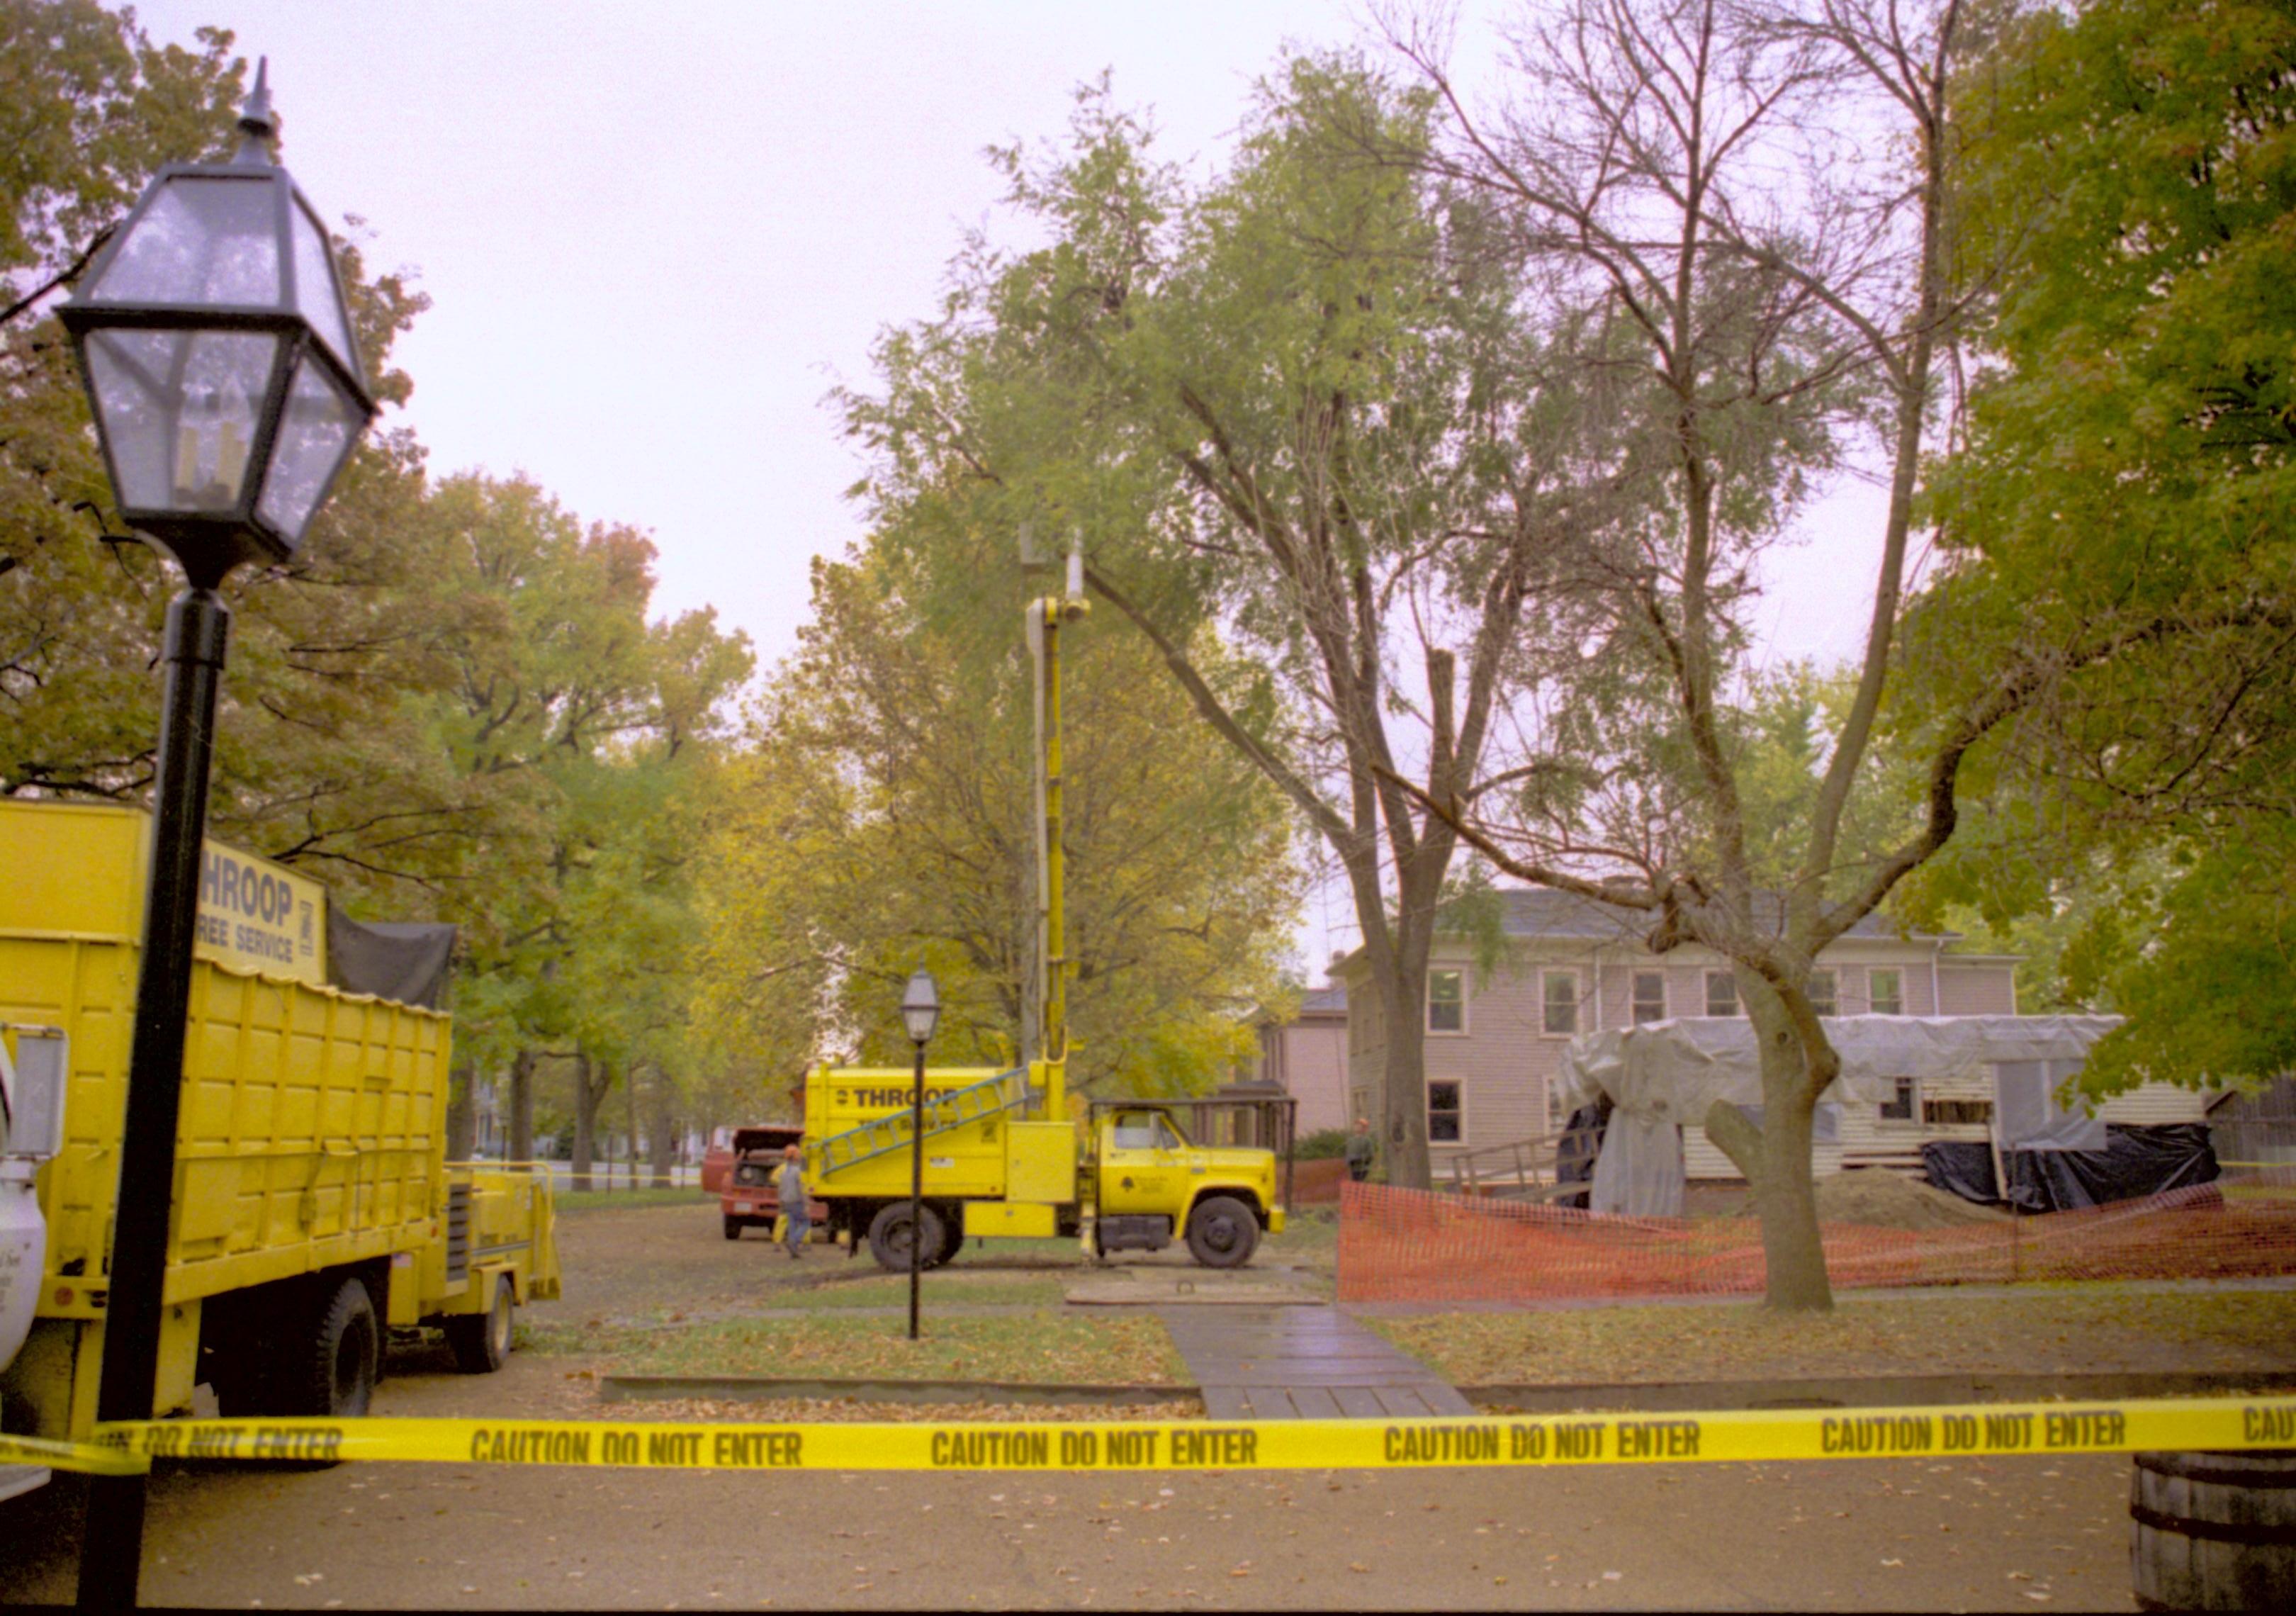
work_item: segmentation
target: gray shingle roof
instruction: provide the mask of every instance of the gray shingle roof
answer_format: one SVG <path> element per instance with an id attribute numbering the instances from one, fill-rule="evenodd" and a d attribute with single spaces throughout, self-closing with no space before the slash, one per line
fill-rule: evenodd
<path id="1" fill-rule="evenodd" d="M 1506 935 L 1530 938 L 1619 939 L 1641 938 L 1648 932 L 1653 917 L 1644 912 L 1545 889 L 1502 889 L 1502 928 Z M 1860 919 L 1845 935 L 1858 939 L 1896 939 L 1900 935 L 1893 923 L 1879 915 L 1870 915 Z M 1756 896 L 1757 922 L 1775 925 L 1781 905 L 1774 894 L 1762 893 Z M 1925 939 L 1955 935 L 1910 931 L 1906 936 Z"/>
<path id="2" fill-rule="evenodd" d="M 1302 1015 L 1319 1013 L 1343 1013 L 1347 1011 L 1347 994 L 1344 986 L 1333 984 L 1308 991 L 1303 997 L 1300 1010 Z"/>

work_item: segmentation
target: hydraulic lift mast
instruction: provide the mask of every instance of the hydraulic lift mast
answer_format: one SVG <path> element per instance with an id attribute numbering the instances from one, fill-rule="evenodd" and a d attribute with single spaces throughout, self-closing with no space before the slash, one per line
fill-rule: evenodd
<path id="1" fill-rule="evenodd" d="M 1064 594 L 1035 598 L 1024 610 L 1035 676 L 1037 870 L 1037 1059 L 1042 1062 L 1045 1092 L 1042 1116 L 1048 1120 L 1066 1120 L 1065 1064 L 1068 1050 L 1066 997 L 1070 970 L 1065 920 L 1065 858 L 1062 839 L 1064 797 L 1060 636 L 1064 624 L 1085 619 L 1090 609 L 1084 592 L 1084 566 L 1079 533 L 1067 559 Z"/>

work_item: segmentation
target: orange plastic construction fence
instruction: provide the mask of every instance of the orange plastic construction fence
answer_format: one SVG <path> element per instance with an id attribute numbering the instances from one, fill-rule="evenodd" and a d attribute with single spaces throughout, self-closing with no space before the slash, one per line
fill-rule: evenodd
<path id="1" fill-rule="evenodd" d="M 1745 1218 L 1647 1218 L 1350 1183 L 1342 1187 L 1338 1264 L 1339 1299 L 1364 1302 L 1523 1302 L 1585 1298 L 1760 1293 L 1766 1271 L 1759 1223 Z M 2168 1280 L 2296 1275 L 2296 1198 L 2230 1179 L 2103 1207 L 1940 1229 L 1913 1230 L 1831 1224 L 1821 1228 L 1829 1272 L 1836 1287 L 1886 1287 L 2084 1279 Z"/>

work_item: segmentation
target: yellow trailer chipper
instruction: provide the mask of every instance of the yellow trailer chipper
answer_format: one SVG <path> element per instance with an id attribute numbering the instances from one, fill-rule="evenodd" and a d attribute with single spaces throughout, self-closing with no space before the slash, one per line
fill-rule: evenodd
<path id="1" fill-rule="evenodd" d="M 493 1371 L 509 1354 L 515 1307 L 559 1293 L 548 1177 L 530 1168 L 446 1161 L 450 1017 L 441 1012 L 331 984 L 330 955 L 364 956 L 368 972 L 390 965 L 391 931 L 328 920 L 325 889 L 289 870 L 209 841 L 203 865 L 173 1183 L 130 1188 L 171 1199 L 154 1408 L 161 1415 L 191 1413 L 203 1388 L 223 1415 L 348 1416 L 365 1412 L 390 1328 L 439 1327 L 464 1371 Z M 0 800 L 0 1431 L 85 1441 L 94 1423 L 140 939 L 147 821 L 140 811 L 106 806 Z M 0 1466 L 0 1497 L 45 1478 Z"/>
<path id="2" fill-rule="evenodd" d="M 1026 621 L 1037 676 L 1038 1057 L 1012 1070 L 947 1069 L 928 1072 L 922 1120 L 923 1155 L 922 1207 L 911 1228 L 914 1073 L 901 1069 L 819 1067 L 808 1075 L 805 1091 L 805 1168 L 811 1195 L 828 1208 L 832 1228 L 892 1271 L 907 1272 L 913 1241 L 928 1268 L 950 1260 L 966 1238 L 1078 1237 L 1095 1258 L 1124 1250 L 1159 1250 L 1180 1239 L 1202 1265 L 1227 1268 L 1249 1262 L 1263 1233 L 1283 1231 L 1275 1154 L 1263 1148 L 1210 1148 L 1190 1143 L 1172 1110 L 1152 1100 L 1093 1101 L 1079 1109 L 1068 1092 L 1067 981 L 1072 973 L 1065 923 L 1060 636 L 1063 625 L 1086 615 L 1080 555 L 1070 556 L 1066 595 L 1029 603 Z"/>

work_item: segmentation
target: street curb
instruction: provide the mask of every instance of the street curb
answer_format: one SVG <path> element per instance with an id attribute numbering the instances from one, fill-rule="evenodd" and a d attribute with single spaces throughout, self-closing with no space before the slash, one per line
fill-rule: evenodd
<path id="1" fill-rule="evenodd" d="M 1650 1383 L 1463 1384 L 1456 1389 L 1472 1403 L 1537 1412 L 1611 1408 L 1631 1411 L 1754 1410 L 1774 1408 L 1923 1407 L 2059 1399 L 2086 1401 L 2225 1395 L 2296 1388 L 2296 1371 L 2283 1371 L 1898 1375 Z"/>
<path id="2" fill-rule="evenodd" d="M 1200 1387 L 1190 1385 L 1021 1383 L 877 1380 L 785 1379 L 741 1376 L 719 1377 L 610 1375 L 600 1378 L 600 1402 L 685 1400 L 760 1401 L 794 1399 L 921 1404 L 932 1403 L 1093 1404 L 1112 1407 L 1143 1406 L 1201 1398 Z"/>

